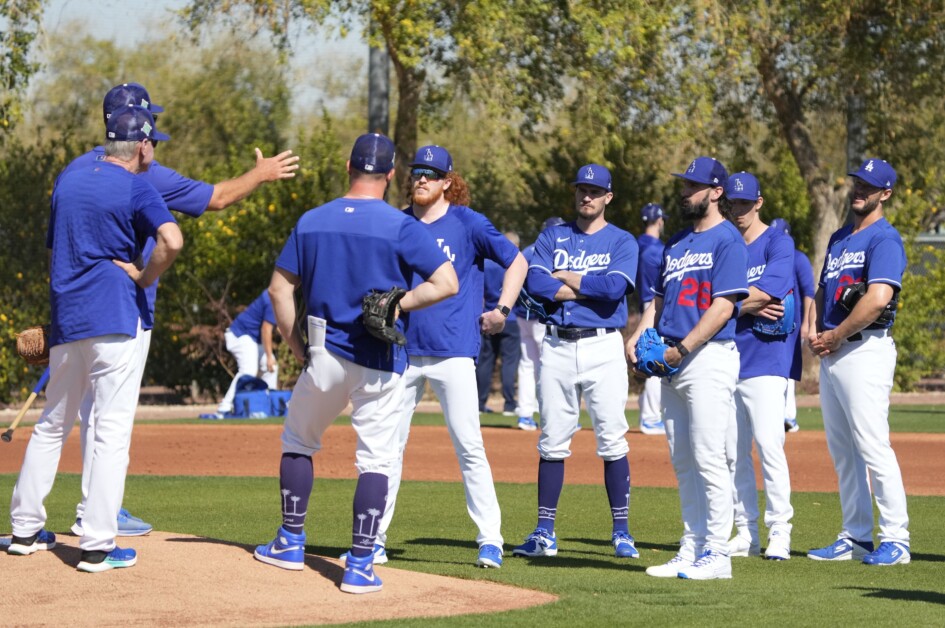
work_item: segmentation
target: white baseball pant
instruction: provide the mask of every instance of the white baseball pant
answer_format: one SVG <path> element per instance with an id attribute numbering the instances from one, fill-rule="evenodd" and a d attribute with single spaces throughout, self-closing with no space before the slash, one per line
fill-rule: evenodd
<path id="1" fill-rule="evenodd" d="M 752 452 L 752 443 L 756 445 L 761 464 L 766 496 L 765 524 L 769 530 L 777 528 L 790 535 L 793 510 L 790 500 L 791 493 L 789 471 L 784 451 L 785 433 L 782 401 L 785 394 L 786 378 L 774 376 L 758 376 L 737 381 L 734 398 L 735 412 L 728 426 L 727 447 L 728 462 L 734 489 L 734 523 L 740 534 L 754 543 L 759 543 L 758 523 L 759 515 L 758 496 Z"/>
<path id="2" fill-rule="evenodd" d="M 237 383 L 243 375 L 249 375 L 255 377 L 260 373 L 270 389 L 277 388 L 277 381 L 278 369 L 276 368 L 271 372 L 266 371 L 266 356 L 262 345 L 258 343 L 248 334 L 235 336 L 229 328 L 225 333 L 226 350 L 232 354 L 237 363 L 237 371 L 224 397 L 218 407 L 218 412 L 223 413 L 232 412 Z"/>
<path id="3" fill-rule="evenodd" d="M 582 396 L 592 421 L 597 445 L 597 455 L 607 461 L 618 459 L 628 454 L 626 408 L 628 396 L 628 371 L 622 336 L 618 331 L 570 342 L 547 333 L 542 346 L 539 391 L 541 426 L 538 448 L 540 456 L 547 460 L 563 460 L 571 455 L 570 446 L 573 435 L 579 431 L 579 419 Z"/>
<path id="4" fill-rule="evenodd" d="M 399 446 L 398 463 L 389 475 L 387 504 L 379 526 L 377 543 L 386 545 L 387 533 L 391 523 L 402 478 L 403 456 L 409 435 L 410 422 L 417 405 L 422 398 L 426 381 L 430 382 L 431 387 L 441 403 L 448 431 L 457 455 L 463 480 L 468 514 L 479 530 L 476 540 L 478 545 L 491 544 L 502 548 L 501 513 L 496 494 L 491 470 L 485 451 L 479 420 L 475 365 L 471 357 L 454 357 L 411 356 L 405 375 L 406 386 L 395 443 Z"/>
<path id="5" fill-rule="evenodd" d="M 873 514 L 870 487 L 874 490 L 879 517 L 879 536 L 881 542 L 892 541 L 909 544 L 908 518 L 906 496 L 897 459 L 889 440 L 888 410 L 897 354 L 895 343 L 885 330 L 862 330 L 863 341 L 844 342 L 837 352 L 823 357 L 820 372 L 820 390 L 826 439 L 838 478 L 843 524 L 840 536 L 862 541 L 872 540 Z"/>
<path id="6" fill-rule="evenodd" d="M 137 352 L 138 339 L 120 334 L 110 334 L 58 345 L 50 349 L 50 380 L 47 389 L 47 404 L 29 442 L 11 503 L 11 520 L 14 535 L 28 537 L 38 532 L 46 524 L 46 512 L 43 503 L 53 486 L 63 446 L 74 424 L 87 391 L 91 388 L 93 399 L 93 439 L 88 496 L 83 518 L 83 535 L 78 545 L 85 551 L 111 551 L 115 546 L 118 513 L 122 502 L 129 458 L 129 449 L 142 372 Z"/>
<path id="7" fill-rule="evenodd" d="M 516 412 L 519 417 L 532 417 L 538 410 L 536 387 L 540 372 L 540 356 L 542 341 L 545 334 L 545 326 L 536 319 L 526 319 L 521 317 L 517 319 L 520 330 L 520 343 L 521 355 L 517 371 L 518 385 L 518 405 Z"/>
<path id="8" fill-rule="evenodd" d="M 639 400 L 640 422 L 661 421 L 661 380 L 657 377 L 650 377 L 645 380 L 644 387 L 639 396 Z"/>
<path id="9" fill-rule="evenodd" d="M 785 396 L 784 415 L 784 419 L 792 419 L 796 420 L 797 415 L 796 396 L 796 381 L 788 377 Z"/>
<path id="10" fill-rule="evenodd" d="M 728 542 L 733 520 L 733 488 L 726 461 L 726 430 L 733 410 L 733 397 L 739 369 L 739 355 L 734 341 L 711 341 L 689 354 L 673 378 L 663 378 L 661 393 L 664 419 L 671 458 L 678 483 L 684 532 L 681 541 L 681 553 L 698 556 L 706 548 L 724 555 L 728 554 Z"/>

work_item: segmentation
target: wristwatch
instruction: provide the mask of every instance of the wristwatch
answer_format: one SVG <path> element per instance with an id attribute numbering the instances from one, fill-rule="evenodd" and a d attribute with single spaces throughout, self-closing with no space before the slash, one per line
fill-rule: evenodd
<path id="1" fill-rule="evenodd" d="M 510 314 L 511 310 L 509 307 L 499 304 L 501 305 L 497 305 L 496 309 L 507 319 Z"/>

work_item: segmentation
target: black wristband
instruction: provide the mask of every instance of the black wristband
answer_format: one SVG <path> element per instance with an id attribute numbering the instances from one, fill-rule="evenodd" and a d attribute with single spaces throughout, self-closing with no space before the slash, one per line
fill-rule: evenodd
<path id="1" fill-rule="evenodd" d="M 681 343 L 683 342 L 676 342 L 675 347 L 682 357 L 686 357 L 691 352 Z"/>

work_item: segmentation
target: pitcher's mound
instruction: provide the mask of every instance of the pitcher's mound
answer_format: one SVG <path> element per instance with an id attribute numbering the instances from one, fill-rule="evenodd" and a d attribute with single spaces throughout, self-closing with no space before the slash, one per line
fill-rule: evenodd
<path id="1" fill-rule="evenodd" d="M 7 595 L 0 597 L 0 616 L 4 625 L 29 626 L 54 625 L 85 626 L 119 625 L 256 626 L 304 625 L 418 617 L 445 616 L 519 609 L 556 601 L 556 596 L 494 583 L 429 575 L 382 566 L 375 569 L 384 584 L 381 592 L 362 595 L 345 594 L 338 589 L 343 570 L 338 560 L 307 554 L 304 571 L 288 571 L 260 563 L 252 557 L 254 547 L 187 535 L 155 532 L 145 537 L 119 539 L 120 546 L 137 549 L 139 562 L 135 567 L 96 574 L 81 573 L 75 569 L 80 557 L 77 537 L 57 534 L 57 546 L 51 551 L 41 551 L 26 557 L 8 555 L 5 550 L 10 538 L 0 540 L 0 572 L 8 586 Z"/>

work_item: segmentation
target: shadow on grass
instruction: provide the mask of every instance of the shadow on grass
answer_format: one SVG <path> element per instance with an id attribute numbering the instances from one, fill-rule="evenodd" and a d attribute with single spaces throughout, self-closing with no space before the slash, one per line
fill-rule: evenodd
<path id="1" fill-rule="evenodd" d="M 857 591 L 864 591 L 864 597 L 886 599 L 898 601 L 902 601 L 925 602 L 934 604 L 945 605 L 945 593 L 930 591 L 885 589 L 879 589 L 867 587 L 847 587 L 848 590 Z"/>

